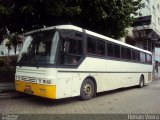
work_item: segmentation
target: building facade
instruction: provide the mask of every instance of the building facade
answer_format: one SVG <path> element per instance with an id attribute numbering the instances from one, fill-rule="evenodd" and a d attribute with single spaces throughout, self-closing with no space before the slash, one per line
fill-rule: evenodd
<path id="1" fill-rule="evenodd" d="M 129 33 L 128 34 L 125 38 L 125 42 L 134 46 L 147 50 L 152 52 L 153 58 L 152 56 L 153 66 L 153 73 L 159 77 L 160 77 L 160 74 L 158 74 L 160 71 L 159 69 L 158 71 L 158 63 L 160 63 L 160 0 L 142 0 L 143 5 L 144 3 L 144 8 L 138 10 L 139 14 L 136 16 L 135 17 L 136 19 L 132 27 L 128 28 Z"/>
<path id="2" fill-rule="evenodd" d="M 143 49 L 148 50 L 154 53 L 155 46 L 156 47 L 160 47 L 160 0 L 145 0 L 141 1 L 144 3 L 144 8 L 143 8 L 138 11 L 140 14 L 139 13 L 136 17 L 135 15 L 136 20 L 132 27 L 128 29 L 129 33 L 126 38 L 125 41 L 126 43 L 139 47 Z"/>

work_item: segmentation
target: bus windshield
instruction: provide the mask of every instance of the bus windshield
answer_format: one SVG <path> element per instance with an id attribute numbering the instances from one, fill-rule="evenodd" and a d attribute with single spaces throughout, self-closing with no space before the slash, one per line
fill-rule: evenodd
<path id="1" fill-rule="evenodd" d="M 18 58 L 17 62 L 21 64 L 25 63 L 29 64 L 33 64 L 42 63 L 47 64 L 45 63 L 54 64 L 55 62 L 55 58 L 57 46 L 57 44 L 59 40 L 59 35 L 58 31 L 54 31 L 49 30 L 51 31 L 42 31 L 33 33 L 25 37 L 25 41 L 24 42 L 23 47 L 18 57 Z"/>

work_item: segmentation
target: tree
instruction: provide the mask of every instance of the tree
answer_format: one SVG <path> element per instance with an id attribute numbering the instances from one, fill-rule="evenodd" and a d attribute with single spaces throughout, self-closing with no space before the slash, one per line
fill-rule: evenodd
<path id="1" fill-rule="evenodd" d="M 81 27 L 86 28 L 99 33 L 109 36 L 113 38 L 118 38 L 122 37 L 127 33 L 126 28 L 130 26 L 133 23 L 134 19 L 131 15 L 133 14 L 137 14 L 137 10 L 141 8 L 144 5 L 140 3 L 143 0 L 31 0 L 6 0 L 1 0 L 0 3 L 0 21 L 2 21 L 0 27 L 6 27 L 12 32 L 20 32 L 22 28 L 26 31 L 34 29 L 36 29 L 36 27 L 42 27 L 43 25 L 48 26 L 60 24 L 68 24 L 68 23 L 80 26 Z"/>
<path id="2" fill-rule="evenodd" d="M 10 39 L 6 38 L 4 39 L 5 41 L 5 46 L 7 47 L 8 51 L 8 57 L 11 49 L 11 43 Z"/>
<path id="3" fill-rule="evenodd" d="M 132 25 L 134 18 L 130 15 L 135 14 L 135 15 L 137 14 L 137 10 L 141 8 L 143 5 L 142 3 L 141 5 L 141 0 L 136 0 L 138 1 L 132 0 L 94 0 L 94 2 L 91 0 L 82 0 L 82 4 L 80 8 L 82 9 L 82 21 L 86 21 L 82 24 L 86 27 L 93 30 L 94 31 L 104 34 L 113 38 L 117 38 L 122 37 L 127 33 L 126 28 Z M 87 3 L 89 4 L 86 4 Z"/>

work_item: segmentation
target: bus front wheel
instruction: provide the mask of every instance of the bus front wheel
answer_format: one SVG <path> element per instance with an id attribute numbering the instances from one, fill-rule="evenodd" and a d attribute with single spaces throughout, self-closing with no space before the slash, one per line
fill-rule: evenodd
<path id="1" fill-rule="evenodd" d="M 144 78 L 145 77 L 141 76 L 139 82 L 139 88 L 145 87 L 144 86 Z"/>
<path id="2" fill-rule="evenodd" d="M 93 81 L 90 79 L 85 79 L 82 84 L 81 86 L 80 95 L 81 99 L 83 100 L 87 100 L 91 99 L 94 95 L 95 87 Z"/>

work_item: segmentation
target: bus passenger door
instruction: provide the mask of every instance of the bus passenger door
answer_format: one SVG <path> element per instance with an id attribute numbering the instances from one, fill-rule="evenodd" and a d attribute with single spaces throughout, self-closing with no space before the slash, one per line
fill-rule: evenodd
<path id="1" fill-rule="evenodd" d="M 64 88 L 63 89 L 63 94 L 65 91 L 66 96 L 69 97 L 73 96 L 77 94 L 78 94 L 79 88 L 80 78 L 80 74 L 78 73 L 79 67 L 82 61 L 83 57 L 82 42 L 83 38 L 82 37 L 82 33 L 78 33 L 74 31 L 69 31 L 67 35 L 63 36 L 63 39 L 61 40 L 60 47 L 59 64 L 59 71 L 61 71 L 62 72 L 58 75 L 60 79 L 62 77 L 63 77 L 62 84 L 66 84 L 62 86 L 66 87 Z"/>

